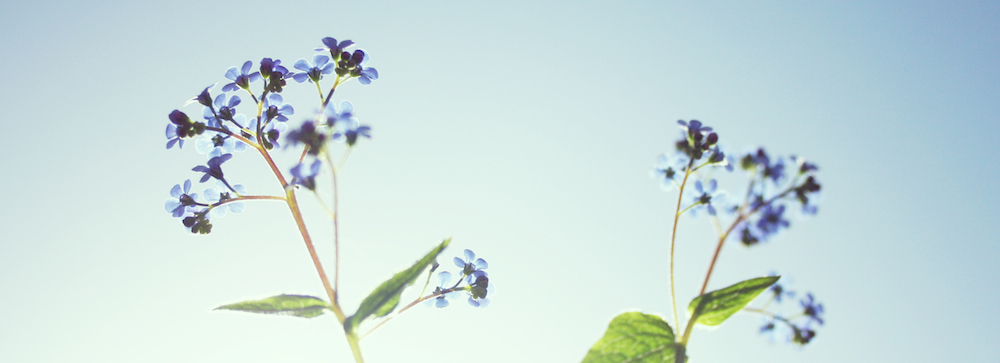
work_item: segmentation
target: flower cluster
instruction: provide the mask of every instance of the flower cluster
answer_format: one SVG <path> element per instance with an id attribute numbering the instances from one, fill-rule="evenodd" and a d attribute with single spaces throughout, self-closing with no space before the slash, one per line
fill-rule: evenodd
<path id="1" fill-rule="evenodd" d="M 788 290 L 778 283 L 770 287 L 770 300 L 760 309 L 751 309 L 765 315 L 766 319 L 760 329 L 761 334 L 770 334 L 773 338 L 792 342 L 801 345 L 809 344 L 816 335 L 816 328 L 824 323 L 822 316 L 824 305 L 816 301 L 812 293 L 807 293 L 804 298 L 799 299 L 800 310 L 793 314 L 785 316 L 781 314 L 765 310 L 773 303 L 781 304 L 784 297 L 793 298 L 796 292 Z"/>
<path id="2" fill-rule="evenodd" d="M 459 274 L 461 275 L 453 285 L 451 283 L 453 276 L 452 272 L 444 271 L 438 273 L 438 285 L 425 303 L 426 305 L 441 308 L 449 306 L 449 301 L 459 298 L 462 292 L 466 293 L 468 303 L 472 306 L 482 308 L 488 307 L 490 303 L 490 296 L 495 293 L 495 285 L 491 284 L 487 272 L 488 264 L 483 258 L 477 258 L 473 251 L 466 249 L 464 253 L 464 258 L 457 257 L 453 258 L 454 263 L 460 270 Z"/>
<path id="3" fill-rule="evenodd" d="M 274 168 L 269 152 L 277 147 L 303 146 L 310 159 L 302 159 L 290 168 L 291 180 L 282 186 L 301 186 L 313 191 L 320 164 L 319 157 L 323 156 L 328 142 L 340 142 L 352 148 L 360 137 L 371 138 L 371 127 L 361 124 L 356 117 L 353 105 L 345 100 L 338 105 L 329 101 L 336 87 L 352 79 L 366 85 L 378 78 L 377 69 L 367 66 L 370 56 L 363 50 L 347 51 L 354 43 L 349 40 L 338 42 L 332 38 L 323 38 L 324 47 L 309 61 L 301 59 L 294 63 L 294 71 L 290 71 L 278 59 L 262 58 L 257 68 L 251 60 L 225 70 L 223 76 L 228 80 L 217 94 L 210 92 L 214 85 L 207 87 L 187 103 L 202 106 L 201 120 L 194 120 L 181 110 L 171 111 L 166 131 L 167 149 L 183 147 L 186 140 L 194 139 L 196 151 L 208 157 L 207 162 L 191 169 L 201 174 L 199 182 L 204 183 L 214 178 L 218 186 L 204 191 L 205 200 L 198 200 L 196 193 L 190 193 L 191 181 L 174 186 L 167 201 L 167 211 L 193 233 L 206 234 L 211 231 L 210 217 L 222 217 L 227 211 L 237 213 L 243 210 L 247 199 L 280 199 L 280 196 L 269 197 L 247 196 L 244 186 L 233 183 L 223 170 L 223 164 L 239 153 L 251 149 L 258 150 Z M 321 89 L 322 111 L 296 128 L 291 128 L 286 124 L 295 113 L 295 108 L 280 95 L 290 79 L 300 83 L 308 80 L 317 86 L 329 74 L 336 78 L 325 97 Z M 239 106 L 247 106 L 248 110 L 238 111 Z M 284 181 L 286 176 L 278 174 L 279 179 Z M 244 102 L 248 98 L 253 102 Z"/>

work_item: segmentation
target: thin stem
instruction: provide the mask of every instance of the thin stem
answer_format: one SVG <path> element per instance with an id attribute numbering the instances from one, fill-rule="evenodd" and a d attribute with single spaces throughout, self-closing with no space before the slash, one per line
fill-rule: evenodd
<path id="1" fill-rule="evenodd" d="M 335 292 L 339 290 L 339 226 L 338 221 L 339 217 L 338 206 L 338 194 L 337 177 L 338 171 L 333 164 L 329 152 L 325 153 L 325 160 L 331 171 L 332 181 L 333 205 L 332 218 L 334 230 L 334 245 L 335 263 L 334 286 Z"/>
<path id="2" fill-rule="evenodd" d="M 672 232 L 670 247 L 669 266 L 669 273 L 671 296 L 672 308 L 674 320 L 674 326 L 677 327 L 679 323 L 676 300 L 675 289 L 674 266 L 674 258 L 676 234 L 680 214 L 681 216 L 680 210 L 683 197 L 683 193 L 686 182 L 691 173 L 691 167 L 695 161 L 692 159 L 685 170 L 685 175 L 680 185 L 677 205 Z"/>
<path id="3" fill-rule="evenodd" d="M 464 287 L 460 289 L 456 287 L 452 287 L 423 297 L 415 300 L 392 315 L 387 317 L 374 327 L 360 337 L 362 339 L 367 336 L 390 320 L 416 305 L 427 300 L 452 292 L 465 289 Z"/>
<path id="4" fill-rule="evenodd" d="M 318 80 L 313 83 L 316 85 L 316 86 L 322 106 L 325 106 L 324 98 L 322 90 L 319 84 Z"/>
<path id="5" fill-rule="evenodd" d="M 300 210 L 297 203 L 294 193 L 294 189 L 289 188 L 287 195 L 287 201 L 300 232 L 306 245 L 313 262 L 321 279 L 323 285 L 331 302 L 331 308 L 341 323 L 345 321 L 346 317 L 336 301 L 336 293 L 332 287 L 323 268 L 307 230 Z"/>
<path id="6" fill-rule="evenodd" d="M 325 107 L 330 101 L 337 87 L 340 83 L 341 77 L 339 74 L 334 82 L 334 83 L 326 97 L 322 105 L 325 109 Z"/>

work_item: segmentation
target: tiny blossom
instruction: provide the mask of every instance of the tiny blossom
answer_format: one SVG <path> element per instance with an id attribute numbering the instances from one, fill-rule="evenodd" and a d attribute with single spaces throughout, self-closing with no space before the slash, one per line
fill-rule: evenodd
<path id="1" fill-rule="evenodd" d="M 815 301 L 813 295 L 809 292 L 806 297 L 799 301 L 804 310 L 802 314 L 810 318 L 809 319 L 806 324 L 806 327 L 809 327 L 812 322 L 815 322 L 822 326 L 824 322 L 821 316 L 819 315 L 823 313 L 823 305 Z"/>
<path id="2" fill-rule="evenodd" d="M 177 143 L 179 149 L 183 147 L 184 141 L 181 136 L 178 132 L 178 127 L 173 124 L 168 124 L 166 130 L 166 137 L 168 141 L 165 148 L 170 149 Z"/>
<path id="3" fill-rule="evenodd" d="M 794 165 L 795 164 L 799 174 L 806 174 L 819 169 L 815 164 L 807 162 L 805 158 L 796 156 L 797 155 L 793 155 L 789 157 Z"/>
<path id="4" fill-rule="evenodd" d="M 727 197 L 726 193 L 723 191 L 717 190 L 717 181 L 714 179 L 710 179 L 707 184 L 703 184 L 700 180 L 696 181 L 694 186 L 695 194 L 695 202 L 698 207 L 696 208 L 704 207 L 707 209 L 709 214 L 715 216 L 716 214 L 716 206 L 724 207 Z"/>
<path id="5" fill-rule="evenodd" d="M 767 204 L 760 211 L 760 218 L 756 224 L 757 229 L 760 233 L 762 239 L 766 239 L 770 236 L 775 234 L 782 228 L 789 228 L 789 222 L 782 217 L 785 210 L 785 205 L 779 205 Z"/>
<path id="6" fill-rule="evenodd" d="M 741 165 L 743 169 L 757 173 L 763 178 L 769 179 L 775 184 L 780 183 L 785 177 L 785 167 L 783 159 L 779 157 L 772 163 L 771 159 L 763 148 L 758 148 L 756 152 L 747 154 L 741 159 Z"/>
<path id="7" fill-rule="evenodd" d="M 351 46 L 355 44 L 352 40 L 345 40 L 338 42 L 335 38 L 329 37 L 321 39 L 325 47 L 320 47 L 315 49 L 315 51 L 328 51 L 330 54 L 332 59 L 338 60 L 342 52 Z"/>
<path id="8" fill-rule="evenodd" d="M 216 204 L 236 197 L 238 197 L 230 194 L 230 191 L 219 191 L 228 189 L 221 181 L 217 181 L 217 185 L 219 189 L 213 188 L 209 188 L 204 191 L 205 199 L 211 204 Z M 235 213 L 239 213 L 245 210 L 246 206 L 245 202 L 241 201 L 227 203 L 212 209 L 212 217 L 224 217 L 228 211 Z M 242 195 L 247 193 L 246 188 L 240 184 L 234 184 L 233 189 L 237 194 Z"/>
<path id="9" fill-rule="evenodd" d="M 208 154 L 209 158 L 217 157 L 226 154 L 230 154 L 234 152 L 241 152 L 247 150 L 247 144 L 229 135 L 221 133 L 216 133 L 214 137 L 204 137 L 196 140 L 195 145 L 197 151 L 201 154 Z M 234 130 L 227 125 L 222 127 L 235 134 L 239 134 L 239 131 Z"/>
<path id="10" fill-rule="evenodd" d="M 225 92 L 231 92 L 240 89 L 248 89 L 251 82 L 255 82 L 261 78 L 260 72 L 249 73 L 253 66 L 253 61 L 246 61 L 239 70 L 236 66 L 229 68 L 225 74 L 225 77 L 233 82 L 224 85 L 222 90 Z"/>
<path id="11" fill-rule="evenodd" d="M 204 106 L 208 106 L 212 103 L 212 99 L 208 90 L 215 86 L 218 83 L 214 83 L 207 87 L 200 93 L 196 96 L 185 103 L 185 106 L 189 105 L 193 103 L 198 103 Z"/>
<path id="12" fill-rule="evenodd" d="M 206 165 L 199 165 L 191 170 L 198 172 L 203 172 L 204 174 L 200 180 L 201 183 L 206 182 L 210 177 L 225 182 L 224 175 L 221 166 L 224 162 L 232 158 L 232 154 L 225 154 L 220 156 L 214 157 L 209 160 Z"/>
<path id="13" fill-rule="evenodd" d="M 240 104 L 241 100 L 236 94 L 227 99 L 226 93 L 223 93 L 216 96 L 212 106 L 206 106 L 203 112 L 203 117 L 207 120 L 209 120 L 209 126 L 220 127 L 222 119 L 232 121 L 236 112 L 235 107 Z"/>
<path id="14" fill-rule="evenodd" d="M 803 211 L 810 212 L 810 214 L 815 214 L 816 210 L 815 206 L 809 204 L 809 196 L 821 190 L 821 186 L 816 182 L 815 177 L 810 175 L 806 179 L 804 183 L 794 188 L 797 200 L 803 205 Z"/>
<path id="15" fill-rule="evenodd" d="M 449 306 L 449 301 L 458 298 L 460 293 L 457 291 L 449 291 L 438 296 L 432 299 L 425 300 L 425 305 L 429 307 L 434 306 L 432 307 L 443 308 Z M 452 274 L 447 271 L 443 271 L 438 274 L 438 280 L 439 282 L 433 293 L 437 294 L 449 289 L 451 286 Z"/>
<path id="16" fill-rule="evenodd" d="M 293 184 L 301 185 L 310 190 L 314 190 L 316 186 L 315 178 L 320 170 L 321 164 L 319 160 L 314 160 L 308 167 L 303 163 L 298 164 L 290 170 L 293 177 L 292 185 Z"/>
<path id="17" fill-rule="evenodd" d="M 300 128 L 288 132 L 286 138 L 287 143 L 286 147 L 295 145 L 302 143 L 308 146 L 307 152 L 311 155 L 318 155 L 322 148 L 327 138 L 326 134 L 317 129 L 314 123 L 310 122 L 304 122 Z"/>
<path id="18" fill-rule="evenodd" d="M 281 95 L 274 93 L 268 95 L 264 102 L 263 108 L 262 110 L 265 120 L 269 121 L 273 120 L 283 122 L 288 120 L 288 115 L 294 114 L 294 110 L 291 105 L 285 103 Z"/>
<path id="19" fill-rule="evenodd" d="M 361 125 L 358 119 L 353 114 L 353 105 L 348 101 L 343 101 L 340 105 L 339 110 L 333 103 L 329 103 L 326 107 L 324 111 L 327 118 L 327 122 L 335 131 L 331 139 L 340 142 L 346 142 L 349 146 L 353 146 L 356 142 L 359 135 L 367 138 L 371 138 L 370 132 L 371 128 L 366 125 Z"/>
<path id="20" fill-rule="evenodd" d="M 686 156 L 677 152 L 674 156 L 669 156 L 666 154 L 661 154 L 657 159 L 650 171 L 650 176 L 656 179 L 660 180 L 660 186 L 663 191 L 672 191 L 679 185 L 683 178 L 684 170 L 687 164 Z"/>
<path id="21" fill-rule="evenodd" d="M 273 122 L 267 124 L 261 132 L 266 136 L 265 142 L 265 146 L 269 148 L 281 147 L 278 140 L 280 140 L 280 135 L 286 131 L 287 127 L 286 123 L 280 122 Z"/>
<path id="22" fill-rule="evenodd" d="M 474 274 L 480 271 L 488 268 L 488 264 L 484 259 L 480 258 L 477 259 L 475 253 L 468 249 L 464 249 L 464 255 L 465 259 L 454 257 L 453 261 L 457 267 L 462 268 L 462 274 L 467 283 L 472 283 Z M 485 271 L 483 271 L 483 272 L 485 276 Z"/>
<path id="23" fill-rule="evenodd" d="M 790 298 L 794 297 L 795 293 L 796 292 L 785 289 L 783 285 L 775 283 L 777 284 L 772 285 L 769 289 L 773 297 L 774 301 L 781 303 L 783 298 L 787 296 Z"/>
<path id="24" fill-rule="evenodd" d="M 168 198 L 165 202 L 165 207 L 166 211 L 171 213 L 173 217 L 181 217 L 193 207 L 197 205 L 196 201 L 198 197 L 197 193 L 190 193 L 192 184 L 190 180 L 186 180 L 183 185 L 177 184 L 171 189 L 170 194 L 171 198 Z"/>
<path id="25" fill-rule="evenodd" d="M 313 58 L 312 63 L 304 59 L 300 59 L 294 64 L 294 68 L 303 71 L 303 72 L 293 74 L 293 79 L 297 82 L 301 83 L 309 80 L 314 83 L 319 81 L 322 77 L 324 75 L 333 73 L 337 65 L 331 62 L 330 63 L 330 58 L 324 55 L 317 54 Z"/>

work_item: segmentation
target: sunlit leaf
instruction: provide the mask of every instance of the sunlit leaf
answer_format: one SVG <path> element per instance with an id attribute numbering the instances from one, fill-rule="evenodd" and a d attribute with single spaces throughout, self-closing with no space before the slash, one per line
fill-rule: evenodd
<path id="1" fill-rule="evenodd" d="M 683 347 L 676 344 L 673 331 L 669 325 L 658 316 L 634 312 L 627 312 L 619 315 L 612 320 L 604 336 L 594 344 L 584 359 L 582 363 L 621 363 L 625 362 L 642 363 L 672 363 L 676 361 L 677 355 L 683 356 Z"/>
<path id="2" fill-rule="evenodd" d="M 282 294 L 282 295 L 271 297 L 265 299 L 248 301 L 220 306 L 214 310 L 230 310 L 265 314 L 288 315 L 307 318 L 311 318 L 321 315 L 328 306 L 325 301 L 316 297 L 303 295 L 290 295 Z"/>
<path id="3" fill-rule="evenodd" d="M 396 274 L 390 279 L 380 285 L 362 301 L 357 312 L 345 321 L 345 331 L 353 331 L 365 319 L 371 316 L 384 316 L 392 312 L 398 305 L 402 291 L 414 282 L 426 268 L 436 262 L 436 258 L 450 242 L 448 238 L 407 269 Z"/>
<path id="4" fill-rule="evenodd" d="M 688 312 L 696 323 L 713 326 L 718 325 L 743 308 L 747 305 L 762 292 L 779 280 L 780 276 L 770 276 L 750 279 L 719 290 L 713 291 L 697 297 L 689 304 Z"/>

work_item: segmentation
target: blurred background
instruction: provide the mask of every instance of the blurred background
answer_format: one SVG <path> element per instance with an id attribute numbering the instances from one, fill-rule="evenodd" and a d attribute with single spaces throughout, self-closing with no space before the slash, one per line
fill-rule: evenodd
<path id="1" fill-rule="evenodd" d="M 382 76 L 370 86 L 347 83 L 333 98 L 351 100 L 361 121 L 373 127 L 373 139 L 360 141 L 341 175 L 342 304 L 351 312 L 369 291 L 448 236 L 454 241 L 440 260 L 445 268 L 466 247 L 486 259 L 496 292 L 488 309 L 475 309 L 458 300 L 449 309 L 412 309 L 361 341 L 367 361 L 579 362 L 618 313 L 636 310 L 670 316 L 667 255 L 675 193 L 663 193 L 648 173 L 658 154 L 669 150 L 679 134 L 675 121 L 697 119 L 715 128 L 728 150 L 740 153 L 762 145 L 773 155 L 799 154 L 818 164 L 823 193 L 816 217 L 791 219 L 791 229 L 755 248 L 726 244 L 709 289 L 777 271 L 788 288 L 814 294 L 824 305 L 826 322 L 811 345 L 801 348 L 759 335 L 760 317 L 738 314 L 714 331 L 695 330 L 688 351 L 694 362 L 993 361 L 998 354 L 997 234 L 987 227 L 998 219 L 997 181 L 1000 4 L 991 1 L 681 2 L 481 1 L 259 2 L 38 1 L 0 3 L 0 57 L 4 66 L 0 196 L 0 362 L 349 361 L 352 356 L 332 314 L 308 319 L 212 311 L 217 305 L 287 293 L 325 295 L 286 206 L 279 202 L 251 203 L 243 213 L 215 220 L 212 235 L 193 236 L 162 208 L 172 186 L 201 176 L 189 169 L 206 161 L 189 142 L 182 150 L 164 148 L 167 114 L 176 108 L 197 116 L 202 109 L 183 103 L 245 60 L 310 58 L 325 36 L 356 41 Z M 698 291 L 715 244 L 709 220 L 684 217 L 679 227 L 676 268 L 678 302 L 684 306 Z M 246 151 L 225 164 L 226 175 L 258 195 L 281 193 L 259 155 Z M 301 199 L 328 271 L 333 271 L 331 229 L 313 199 Z M 293 126 L 310 116 L 319 103 L 310 85 L 292 84 L 284 95 L 296 108 Z M 735 193 L 746 188 L 738 175 L 720 186 Z M 294 152 L 276 153 L 285 172 L 294 164 Z"/>

